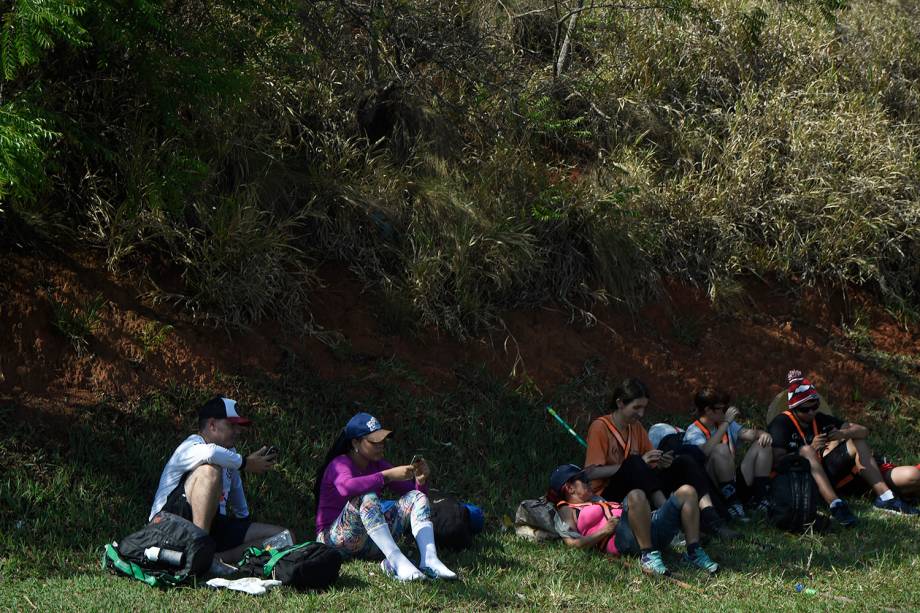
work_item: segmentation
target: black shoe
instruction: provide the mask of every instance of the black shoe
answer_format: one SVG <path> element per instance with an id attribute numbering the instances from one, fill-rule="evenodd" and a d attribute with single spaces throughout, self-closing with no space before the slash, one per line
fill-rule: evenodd
<path id="1" fill-rule="evenodd" d="M 851 527 L 858 523 L 858 519 L 856 517 L 850 510 L 846 502 L 844 501 L 830 509 L 830 512 L 834 519 L 840 524 L 845 527 Z"/>

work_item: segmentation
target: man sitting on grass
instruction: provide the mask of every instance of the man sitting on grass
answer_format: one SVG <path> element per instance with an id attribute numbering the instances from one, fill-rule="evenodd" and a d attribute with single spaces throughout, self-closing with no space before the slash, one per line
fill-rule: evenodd
<path id="1" fill-rule="evenodd" d="M 557 504 L 556 530 L 568 546 L 579 548 L 594 548 L 611 555 L 629 554 L 639 555 L 642 570 L 650 574 L 663 575 L 670 574 L 663 561 L 661 551 L 667 548 L 682 527 L 686 538 L 687 551 L 682 558 L 684 562 L 711 573 L 718 572 L 718 564 L 711 560 L 699 543 L 699 527 L 700 515 L 696 490 L 688 485 L 681 486 L 653 513 L 646 495 L 641 489 L 632 489 L 621 503 L 609 502 L 594 494 L 588 482 L 599 467 L 589 467 L 583 470 L 571 463 L 556 468 L 550 478 L 550 486 L 547 499 Z"/>
<path id="2" fill-rule="evenodd" d="M 218 396 L 205 403 L 198 411 L 199 433 L 191 435 L 178 446 L 163 469 L 149 517 L 150 520 L 160 511 L 170 512 L 193 522 L 196 526 L 209 533 L 216 543 L 217 557 L 226 562 L 235 563 L 248 547 L 261 544 L 264 540 L 284 530 L 280 526 L 251 522 L 241 476 L 242 472 L 263 473 L 274 467 L 277 455 L 267 453 L 266 446 L 245 457 L 237 453 L 234 446 L 239 435 L 240 427 L 251 425 L 251 420 L 238 416 L 236 401 Z M 216 559 L 211 571 L 217 574 L 225 574 L 226 569 Z"/>
<path id="3" fill-rule="evenodd" d="M 724 391 L 709 387 L 699 391 L 693 399 L 699 416 L 687 429 L 683 439 L 683 444 L 696 445 L 706 457 L 706 469 L 714 483 L 718 485 L 725 500 L 730 515 L 735 519 L 747 521 L 742 503 L 748 502 L 757 509 L 766 511 L 768 505 L 767 492 L 773 460 L 772 439 L 769 433 L 757 429 L 744 427 L 735 421 L 740 412 L 735 406 L 729 406 L 730 396 Z M 735 462 L 736 451 L 741 441 L 752 443 L 738 467 Z"/>
<path id="4" fill-rule="evenodd" d="M 885 458 L 877 460 L 883 479 L 896 495 L 903 499 L 916 499 L 920 494 L 920 465 L 896 465 Z M 787 409 L 787 392 L 783 389 L 773 400 L 768 408 L 766 420 L 767 424 L 771 423 L 775 417 Z M 871 491 L 863 480 L 851 479 L 848 485 L 843 488 L 838 488 L 838 493 L 843 493 L 861 495 Z M 833 410 L 822 394 L 817 412 L 829 415 L 834 415 Z M 791 370 L 787 375 L 787 382 L 802 379 L 803 375 L 800 370 Z"/>
<path id="5" fill-rule="evenodd" d="M 809 461 L 812 476 L 823 499 L 829 504 L 832 516 L 843 526 L 854 526 L 857 520 L 834 488 L 854 475 L 865 482 L 875 493 L 874 507 L 879 510 L 914 515 L 919 512 L 895 496 L 883 478 L 866 439 L 869 430 L 860 425 L 843 421 L 834 416 L 818 412 L 820 397 L 812 384 L 797 371 L 791 371 L 787 394 L 788 410 L 776 416 L 768 428 L 773 440 L 774 464 L 788 453 L 797 453 Z"/>

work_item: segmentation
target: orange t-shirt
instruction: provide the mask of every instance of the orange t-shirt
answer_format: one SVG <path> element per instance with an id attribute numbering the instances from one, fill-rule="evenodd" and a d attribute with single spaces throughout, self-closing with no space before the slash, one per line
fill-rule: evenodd
<path id="1" fill-rule="evenodd" d="M 589 428 L 587 438 L 587 449 L 584 466 L 599 465 L 621 465 L 625 459 L 624 449 L 606 424 L 614 425 L 610 415 L 593 420 Z M 618 431 L 621 437 L 628 447 L 630 455 L 643 455 L 654 448 L 644 427 L 638 421 L 629 426 L 626 432 Z M 591 482 L 592 489 L 598 496 L 602 493 L 610 479 L 596 479 Z"/>

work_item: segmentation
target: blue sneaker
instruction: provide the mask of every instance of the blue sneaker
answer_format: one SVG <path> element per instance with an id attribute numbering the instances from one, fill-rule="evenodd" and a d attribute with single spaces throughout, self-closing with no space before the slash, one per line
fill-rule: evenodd
<path id="1" fill-rule="evenodd" d="M 692 555 L 685 553 L 682 557 L 682 561 L 686 564 L 692 565 L 709 573 L 710 574 L 715 574 L 719 569 L 719 565 L 711 559 L 702 547 L 697 547 Z"/>
<path id="2" fill-rule="evenodd" d="M 909 515 L 920 515 L 920 511 L 896 497 L 886 501 L 882 501 L 877 496 L 873 503 L 875 509 L 887 512 Z"/>
<path id="3" fill-rule="evenodd" d="M 661 551 L 654 550 L 640 556 L 640 564 L 643 571 L 648 574 L 663 576 L 669 576 L 670 572 L 663 562 Z"/>
<path id="4" fill-rule="evenodd" d="M 844 527 L 853 527 L 858 521 L 855 515 L 850 510 L 846 502 L 842 501 L 838 504 L 830 508 L 830 512 L 834 519 Z"/>

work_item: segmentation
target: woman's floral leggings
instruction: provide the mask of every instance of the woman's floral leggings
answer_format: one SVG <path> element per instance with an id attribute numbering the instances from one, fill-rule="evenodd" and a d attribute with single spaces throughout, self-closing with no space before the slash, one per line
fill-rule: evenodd
<path id="1" fill-rule="evenodd" d="M 421 527 L 431 522 L 431 513 L 427 496 L 422 491 L 412 490 L 396 501 L 381 501 L 376 494 L 370 493 L 350 499 L 336 520 L 325 530 L 317 535 L 317 540 L 337 549 L 341 553 L 349 557 L 366 558 L 379 558 L 382 554 L 367 533 L 386 524 L 394 539 L 398 540 L 410 523 L 414 533 Z"/>

